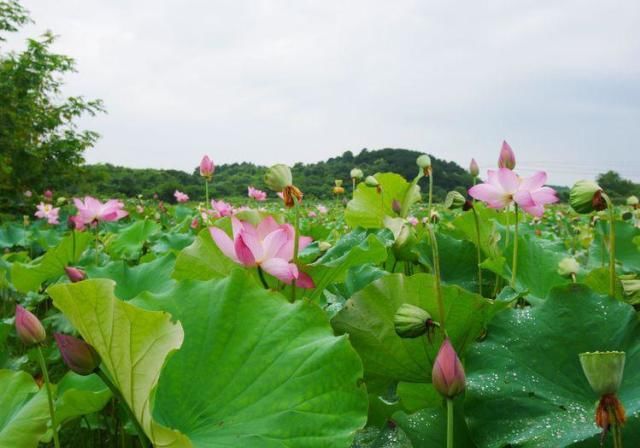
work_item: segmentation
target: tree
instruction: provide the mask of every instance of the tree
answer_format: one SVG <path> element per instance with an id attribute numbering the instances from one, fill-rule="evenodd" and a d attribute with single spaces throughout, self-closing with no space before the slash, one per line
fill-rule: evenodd
<path id="1" fill-rule="evenodd" d="M 615 202 L 624 202 L 628 196 L 635 195 L 640 195 L 640 185 L 633 182 L 627 179 L 622 178 L 619 173 L 612 171 L 608 171 L 599 175 L 597 179 L 598 183 Z"/>
<path id="2" fill-rule="evenodd" d="M 94 115 L 104 111 L 101 100 L 86 100 L 82 97 L 62 97 L 63 76 L 74 71 L 74 60 L 68 56 L 52 53 L 50 49 L 56 37 L 52 33 L 48 32 L 37 39 L 28 39 L 26 49 L 21 52 L 0 52 L 0 209 L 15 209 L 24 190 L 41 191 L 46 188 L 58 188 L 70 184 L 77 175 L 77 169 L 84 161 L 83 152 L 95 143 L 99 136 L 96 132 L 78 129 L 74 121 L 84 114 Z M 14 32 L 30 21 L 28 13 L 17 1 L 0 1 L 0 32 Z M 0 34 L 0 42 L 6 40 Z"/>

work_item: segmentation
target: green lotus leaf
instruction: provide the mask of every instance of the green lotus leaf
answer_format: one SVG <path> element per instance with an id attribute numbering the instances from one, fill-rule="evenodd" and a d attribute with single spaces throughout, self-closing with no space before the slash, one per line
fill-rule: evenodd
<path id="1" fill-rule="evenodd" d="M 150 238 L 161 230 L 161 226 L 157 222 L 146 220 L 140 220 L 120 229 L 113 240 L 111 240 L 106 249 L 112 257 L 118 258 L 135 259 L 140 256 L 144 245 Z"/>
<path id="2" fill-rule="evenodd" d="M 213 240 L 208 229 L 203 229 L 199 233 L 194 242 L 179 253 L 176 261 L 176 265 L 173 277 L 178 280 L 190 279 L 199 280 L 207 280 L 224 277 L 230 273 L 238 265 L 224 255 Z"/>
<path id="3" fill-rule="evenodd" d="M 629 223 L 617 221 L 615 225 L 616 239 L 616 260 L 625 272 L 635 272 L 640 273 L 640 246 L 634 244 L 634 239 L 640 238 L 640 229 Z M 608 267 L 608 259 L 609 255 L 608 246 L 608 237 L 609 227 L 608 223 L 600 222 L 598 227 L 601 231 L 596 231 L 594 240 L 590 247 L 589 262 L 592 267 L 596 267 L 601 266 L 602 260 Z"/>

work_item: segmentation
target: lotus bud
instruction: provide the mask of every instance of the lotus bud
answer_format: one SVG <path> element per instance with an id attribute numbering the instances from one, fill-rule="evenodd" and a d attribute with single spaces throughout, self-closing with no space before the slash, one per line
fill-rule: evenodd
<path id="1" fill-rule="evenodd" d="M 464 391 L 466 379 L 464 369 L 449 339 L 447 337 L 442 344 L 434 362 L 432 373 L 432 383 L 436 390 L 443 396 L 450 399 Z"/>
<path id="2" fill-rule="evenodd" d="M 431 315 L 422 308 L 409 304 L 404 303 L 399 307 L 394 316 L 394 325 L 396 333 L 402 338 L 415 338 L 427 334 L 427 333 L 432 325 L 439 325 L 433 321 Z"/>
<path id="3" fill-rule="evenodd" d="M 570 191 L 570 205 L 577 213 L 589 213 L 595 210 L 599 211 L 607 208 L 606 202 L 602 196 L 603 192 L 602 188 L 597 183 L 586 180 L 580 180 L 574 184 Z"/>
<path id="4" fill-rule="evenodd" d="M 472 159 L 469 167 L 469 171 L 472 177 L 478 177 L 479 173 L 479 167 L 475 159 L 473 157 Z"/>
<path id="5" fill-rule="evenodd" d="M 336 187 L 342 187 L 343 183 L 343 180 L 341 179 L 335 179 L 334 182 Z"/>
<path id="6" fill-rule="evenodd" d="M 84 280 L 86 277 L 86 273 L 82 270 L 78 268 L 68 266 L 64 268 L 64 269 L 70 281 L 74 283 L 77 282 Z"/>
<path id="7" fill-rule="evenodd" d="M 392 204 L 392 209 L 396 214 L 400 214 L 402 206 L 401 205 L 400 201 L 396 200 L 398 199 L 393 199 Z"/>
<path id="8" fill-rule="evenodd" d="M 43 194 L 45 201 L 50 202 L 52 202 L 51 201 L 53 197 L 53 192 L 50 190 L 45 190 Z"/>
<path id="9" fill-rule="evenodd" d="M 379 187 L 379 183 L 377 179 L 373 176 L 367 176 L 364 181 L 366 186 L 371 187 Z"/>
<path id="10" fill-rule="evenodd" d="M 516 164 L 515 155 L 512 149 L 509 144 L 505 141 L 503 141 L 498 162 L 499 168 L 507 168 L 511 170 L 515 168 Z"/>
<path id="11" fill-rule="evenodd" d="M 275 192 L 281 192 L 288 186 L 292 185 L 292 174 L 290 169 L 287 165 L 281 164 L 276 164 L 268 169 L 265 175 L 265 182 L 268 187 Z"/>
<path id="12" fill-rule="evenodd" d="M 18 336 L 25 345 L 32 345 L 39 344 L 45 341 L 46 337 L 46 333 L 42 324 L 36 316 L 18 304 L 16 308 L 15 323 L 16 329 Z"/>
<path id="13" fill-rule="evenodd" d="M 430 157 L 426 154 L 423 154 L 417 158 L 416 163 L 418 166 L 422 171 L 425 176 L 430 174 L 432 169 Z"/>
<path id="14" fill-rule="evenodd" d="M 210 180 L 214 173 L 215 169 L 214 162 L 210 159 L 208 155 L 206 155 L 201 159 L 200 166 L 200 175 L 206 179 Z"/>
<path id="15" fill-rule="evenodd" d="M 60 196 L 62 197 L 57 198 L 56 203 L 56 205 L 61 206 L 65 205 L 67 201 L 67 199 L 68 198 Z"/>
<path id="16" fill-rule="evenodd" d="M 363 172 L 362 170 L 357 168 L 353 168 L 350 172 L 350 177 L 353 179 L 360 180 L 363 176 Z"/>
<path id="17" fill-rule="evenodd" d="M 318 247 L 321 252 L 325 252 L 331 248 L 332 246 L 331 244 L 325 241 L 322 241 L 318 243 Z"/>
<path id="18" fill-rule="evenodd" d="M 633 195 L 631 196 L 630 196 L 626 199 L 626 203 L 627 205 L 632 207 L 637 208 L 640 202 L 640 201 L 637 196 Z"/>
<path id="19" fill-rule="evenodd" d="M 625 361 L 625 353 L 618 351 L 610 351 L 608 352 L 589 352 L 579 354 L 580 362 L 584 373 L 590 385 L 596 394 L 600 396 L 608 394 L 615 394 L 619 389 L 623 376 Z"/>
<path id="20" fill-rule="evenodd" d="M 557 273 L 562 276 L 573 276 L 577 274 L 579 270 L 579 264 L 575 258 L 568 257 L 562 259 L 558 264 Z"/>
<path id="21" fill-rule="evenodd" d="M 621 279 L 622 288 L 625 295 L 631 297 L 638 295 L 640 295 L 640 279 Z"/>
<path id="22" fill-rule="evenodd" d="M 459 209 L 464 207 L 467 201 L 463 195 L 457 191 L 450 191 L 447 195 L 445 199 L 444 204 L 445 208 L 452 209 Z"/>
<path id="23" fill-rule="evenodd" d="M 100 363 L 100 357 L 94 348 L 81 339 L 72 336 L 55 333 L 54 337 L 65 363 L 69 369 L 78 374 L 84 376 L 92 374 L 98 367 Z"/>

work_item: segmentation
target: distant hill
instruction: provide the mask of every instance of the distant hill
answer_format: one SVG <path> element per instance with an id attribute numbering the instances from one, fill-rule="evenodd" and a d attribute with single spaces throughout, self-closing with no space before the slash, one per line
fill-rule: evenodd
<path id="1" fill-rule="evenodd" d="M 130 197 L 141 194 L 147 197 L 157 194 L 162 200 L 173 201 L 173 192 L 177 189 L 186 193 L 194 200 L 203 198 L 203 186 L 197 168 L 191 173 L 175 170 L 139 169 L 120 167 L 107 164 L 84 165 L 81 173 L 80 180 L 76 185 L 60 189 L 71 195 L 86 194 L 98 194 L 102 196 L 125 196 Z M 343 179 L 347 192 L 351 190 L 350 170 L 355 167 L 362 169 L 366 176 L 378 172 L 396 172 L 411 180 L 416 174 L 418 169 L 415 162 L 421 152 L 404 149 L 385 148 L 378 150 L 363 149 L 356 155 L 349 151 L 325 161 L 307 164 L 297 163 L 292 167 L 295 184 L 309 197 L 324 199 L 333 197 L 331 191 L 335 179 Z M 244 162 L 217 166 L 211 186 L 212 198 L 246 196 L 247 185 L 266 190 L 263 179 L 266 167 Z M 457 189 L 464 192 L 473 182 L 469 173 L 454 162 L 450 162 L 431 156 L 434 173 L 434 195 L 441 200 L 448 190 Z M 424 190 L 427 183 L 424 178 L 421 183 Z"/>

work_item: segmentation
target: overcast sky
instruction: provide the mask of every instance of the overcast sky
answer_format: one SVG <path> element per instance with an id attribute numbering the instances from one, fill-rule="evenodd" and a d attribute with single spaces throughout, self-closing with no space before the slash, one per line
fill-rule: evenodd
<path id="1" fill-rule="evenodd" d="M 191 171 L 205 152 L 218 163 L 249 161 L 262 164 L 318 161 L 352 150 L 400 147 L 429 152 L 467 167 L 472 156 L 478 160 L 482 171 L 494 167 L 503 138 L 513 146 L 521 174 L 546 168 L 551 184 L 566 184 L 611 169 L 640 182 L 640 1 L 587 0 L 561 1 L 409 1 L 293 0 L 289 1 L 23 0 L 35 21 L 18 39 L 50 29 L 61 36 L 55 49 L 76 58 L 79 73 L 68 78 L 68 93 L 103 99 L 109 114 L 81 123 L 103 134 L 98 144 L 87 153 L 87 160 L 136 167 L 176 168 Z"/>

